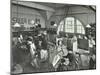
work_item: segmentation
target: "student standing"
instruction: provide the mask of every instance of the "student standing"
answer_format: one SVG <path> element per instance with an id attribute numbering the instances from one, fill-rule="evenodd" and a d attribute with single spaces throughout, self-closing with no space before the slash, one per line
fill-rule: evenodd
<path id="1" fill-rule="evenodd" d="M 78 47 L 77 41 L 77 37 L 74 35 L 72 39 L 73 48 L 73 52 L 76 53 L 78 50 L 77 46 Z"/>

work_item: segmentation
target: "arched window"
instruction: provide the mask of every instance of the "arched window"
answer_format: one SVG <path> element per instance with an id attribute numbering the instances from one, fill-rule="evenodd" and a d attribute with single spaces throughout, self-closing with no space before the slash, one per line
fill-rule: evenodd
<path id="1" fill-rule="evenodd" d="M 58 29 L 58 31 L 63 31 L 69 33 L 76 33 L 85 34 L 85 31 L 83 26 L 81 22 L 77 19 L 73 17 L 68 17 L 66 18 L 60 22 Z"/>

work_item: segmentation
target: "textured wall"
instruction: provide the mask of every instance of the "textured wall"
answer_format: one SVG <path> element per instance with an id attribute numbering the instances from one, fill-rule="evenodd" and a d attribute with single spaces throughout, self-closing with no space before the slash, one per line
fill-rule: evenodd
<path id="1" fill-rule="evenodd" d="M 37 11 L 37 10 L 33 8 L 29 8 L 21 6 L 18 6 L 18 18 L 24 18 L 32 20 L 33 20 L 37 19 L 35 18 L 40 19 L 40 22 L 43 28 L 45 27 L 45 21 L 44 17 L 40 14 L 40 11 Z M 12 5 L 12 10 L 11 11 L 12 15 L 11 13 L 12 18 L 15 17 L 17 17 L 17 6 L 16 5 Z M 30 26 L 30 25 L 26 23 L 27 24 L 23 24 L 26 26 Z"/>

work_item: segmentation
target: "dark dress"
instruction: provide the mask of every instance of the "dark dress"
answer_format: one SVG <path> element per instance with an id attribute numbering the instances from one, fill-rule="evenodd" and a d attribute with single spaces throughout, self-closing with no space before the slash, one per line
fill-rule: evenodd
<path id="1" fill-rule="evenodd" d="M 89 65 L 89 69 L 94 69 L 95 67 L 95 61 L 91 58 L 90 57 Z"/>

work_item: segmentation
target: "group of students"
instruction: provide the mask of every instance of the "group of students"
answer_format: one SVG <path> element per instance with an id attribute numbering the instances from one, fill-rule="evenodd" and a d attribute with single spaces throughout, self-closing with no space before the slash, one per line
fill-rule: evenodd
<path id="1" fill-rule="evenodd" d="M 81 37 L 77 37 L 75 34 L 72 38 L 68 38 L 68 36 L 66 33 L 66 37 L 57 38 L 58 40 L 58 41 L 57 45 L 58 43 L 57 48 L 57 54 L 54 59 L 53 64 L 53 65 L 56 69 L 56 70 L 60 71 L 59 70 L 63 71 L 64 70 L 73 70 L 82 69 L 82 59 L 80 55 L 82 55 L 82 53 L 80 53 L 80 49 L 78 47 L 79 43 L 78 42 L 79 40 L 77 39 L 81 39 L 81 40 L 85 39 L 87 42 L 88 48 L 87 52 L 88 51 L 87 53 L 89 58 L 87 61 L 88 61 L 88 65 L 89 64 L 87 69 L 94 69 L 96 67 L 95 63 L 96 65 L 96 60 L 95 55 L 96 57 L 96 51 L 95 46 L 96 48 L 94 37 L 93 38 L 90 34 L 88 37 L 84 36 L 84 38 Z M 72 50 L 69 50 L 67 46 L 68 46 L 68 39 L 72 40 L 70 41 L 72 45 Z M 84 52 L 85 54 L 85 51 L 86 50 L 82 49 Z M 83 43 L 82 41 L 81 43 Z M 59 62 L 60 60 L 60 64 Z"/>
<path id="2" fill-rule="evenodd" d="M 39 69 L 37 68 L 41 68 L 40 67 L 39 63 L 44 62 L 46 61 L 48 57 L 47 43 L 47 39 L 46 35 L 47 37 L 47 32 L 45 31 L 41 31 L 43 32 L 40 32 L 36 35 L 32 34 L 34 35 L 30 34 L 30 36 L 28 33 L 28 35 L 21 33 L 18 34 L 20 35 L 12 39 L 13 40 L 12 43 L 12 56 L 13 60 L 12 58 L 13 64 L 15 63 L 15 66 L 18 64 L 23 64 L 21 65 L 25 64 L 23 65 L 31 64 L 31 66 L 34 66 L 32 67 Z M 14 66 L 12 66 L 13 67 L 14 69 Z"/>
<path id="3" fill-rule="evenodd" d="M 47 32 L 45 31 L 41 32 L 39 32 L 37 36 L 33 36 L 32 38 L 32 36 L 28 36 L 26 40 L 26 41 L 28 48 L 27 50 L 29 50 L 29 54 L 30 54 L 32 59 L 31 63 L 33 67 L 36 66 L 34 67 L 39 68 L 38 61 L 37 59 L 39 59 L 40 62 L 46 61 L 48 57 L 48 53 L 47 46 L 48 46 L 47 43 L 47 39 L 46 35 L 47 37 Z"/>
<path id="4" fill-rule="evenodd" d="M 47 32 L 46 30 L 42 31 L 41 33 L 41 31 L 35 36 L 27 36 L 27 38 L 23 37 L 23 36 L 21 33 L 18 38 L 18 43 L 16 44 L 20 43 L 19 46 L 20 47 L 25 49 L 26 48 L 29 52 L 29 56 L 30 54 L 31 59 L 30 63 L 33 67 L 40 68 L 39 63 L 47 61 L 49 62 L 49 54 L 50 56 L 49 51 L 51 49 L 47 49 L 50 47 L 47 45 L 52 44 L 56 47 L 56 51 L 55 49 L 56 54 L 55 54 L 51 63 L 53 67 L 55 70 L 56 71 L 72 70 L 75 70 L 80 69 L 81 61 L 81 60 L 78 53 L 78 40 L 76 35 L 73 36 L 73 38 L 68 38 L 68 37 L 67 33 L 65 37 L 58 38 L 56 35 L 56 37 L 55 44 L 51 43 L 50 43 Z M 89 36 L 88 41 L 89 44 L 90 60 L 91 58 L 90 63 L 90 67 L 92 68 L 94 67 L 93 63 L 95 59 L 95 55 L 94 52 L 95 52 L 94 50 L 95 42 L 91 36 Z M 72 40 L 71 41 L 72 46 L 72 50 L 69 50 L 67 46 L 68 46 L 68 39 Z M 25 46 L 27 47 L 22 47 L 24 46 L 20 44 L 24 44 L 22 43 L 26 43 Z M 92 61 L 92 65 L 91 63 Z"/>
<path id="5" fill-rule="evenodd" d="M 56 54 L 52 63 L 54 68 L 55 68 L 56 71 L 62 71 L 66 70 L 64 71 L 69 70 L 74 70 L 79 69 L 78 65 L 79 65 L 77 61 L 78 61 L 77 58 L 76 58 L 74 53 L 77 51 L 77 38 L 75 36 L 72 38 L 71 39 L 69 38 L 68 37 L 67 33 L 65 37 L 61 37 L 59 39 L 57 36 L 56 40 L 57 44 L 56 42 Z M 68 44 L 68 40 L 70 39 L 70 41 L 73 45 L 72 44 L 73 49 L 72 47 L 73 50 L 69 50 L 67 46 Z"/>

